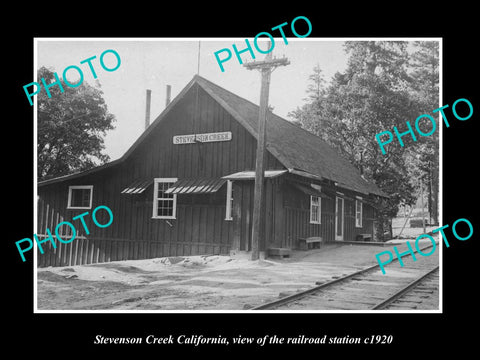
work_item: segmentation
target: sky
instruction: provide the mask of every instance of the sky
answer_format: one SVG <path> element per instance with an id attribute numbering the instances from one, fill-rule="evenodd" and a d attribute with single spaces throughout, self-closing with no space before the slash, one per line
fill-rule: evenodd
<path id="1" fill-rule="evenodd" d="M 152 90 L 151 114 L 151 122 L 165 109 L 166 86 L 171 85 L 171 100 L 176 97 L 197 72 L 200 42 L 200 60 L 199 75 L 224 88 L 257 104 L 259 103 L 261 76 L 258 70 L 249 70 L 239 63 L 232 48 L 234 43 L 240 51 L 245 48 L 245 38 L 186 39 L 180 38 L 137 39 L 133 38 L 120 39 L 36 38 L 36 68 L 43 66 L 49 67 L 61 77 L 64 69 L 72 64 L 82 69 L 85 81 L 93 85 L 95 81 L 87 63 L 79 64 L 83 60 L 96 56 L 91 62 L 97 75 L 97 79 L 101 85 L 109 112 L 116 116 L 115 129 L 108 132 L 105 138 L 105 152 L 113 160 L 120 158 L 144 131 L 146 89 Z M 309 75 L 311 75 L 315 66 L 319 65 L 327 81 L 338 71 L 344 71 L 347 63 L 347 56 L 343 49 L 343 39 L 297 38 L 288 38 L 288 44 L 281 38 L 274 38 L 273 56 L 280 57 L 285 56 L 290 61 L 289 65 L 276 68 L 272 73 L 270 85 L 269 104 L 274 107 L 273 112 L 285 118 L 289 112 L 304 104 Z M 117 70 L 109 72 L 102 68 L 99 61 L 101 53 L 110 49 L 114 50 L 120 55 L 121 63 Z M 227 47 L 232 53 L 232 59 L 223 63 L 225 72 L 222 72 L 213 53 Z M 116 63 L 113 53 L 106 53 L 104 59 L 107 67 L 114 67 Z M 253 44 L 253 39 L 249 39 L 253 49 L 256 60 L 263 60 L 265 55 L 257 52 Z M 67 75 L 69 82 L 75 83 L 76 70 L 68 70 Z M 241 55 L 244 62 L 254 61 L 248 51 Z M 268 49 L 267 42 L 259 41 L 259 48 Z M 227 56 L 223 52 L 220 57 Z"/>

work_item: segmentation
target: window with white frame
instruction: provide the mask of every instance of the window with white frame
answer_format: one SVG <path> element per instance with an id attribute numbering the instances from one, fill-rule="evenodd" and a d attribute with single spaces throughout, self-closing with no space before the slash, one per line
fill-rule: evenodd
<path id="1" fill-rule="evenodd" d="M 153 213 L 152 218 L 159 219 L 176 219 L 176 206 L 177 194 L 165 194 L 166 190 L 174 184 L 177 180 L 177 178 L 155 178 L 154 181 L 153 206 Z"/>
<path id="2" fill-rule="evenodd" d="M 227 184 L 226 201 L 226 211 L 225 220 L 233 220 L 232 214 L 233 202 L 233 193 L 232 182 L 231 180 L 227 180 Z"/>
<path id="3" fill-rule="evenodd" d="M 310 223 L 315 224 L 320 224 L 321 222 L 321 198 L 317 196 L 311 196 L 310 199 Z"/>
<path id="4" fill-rule="evenodd" d="M 363 207 L 363 205 L 361 201 L 357 199 L 355 201 L 355 210 L 356 208 L 355 215 L 355 223 L 356 227 L 362 227 Z"/>
<path id="5" fill-rule="evenodd" d="M 92 205 L 93 191 L 93 185 L 76 185 L 72 186 L 69 186 L 67 206 L 67 209 L 91 209 Z"/>

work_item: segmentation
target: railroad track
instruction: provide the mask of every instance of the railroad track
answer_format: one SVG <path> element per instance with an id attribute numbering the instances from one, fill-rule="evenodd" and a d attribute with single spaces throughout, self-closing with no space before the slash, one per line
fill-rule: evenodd
<path id="1" fill-rule="evenodd" d="M 321 284 L 317 283 L 313 288 L 293 294 L 253 308 L 251 310 L 378 310 L 387 309 L 391 310 L 410 309 L 438 309 L 438 287 L 439 281 L 438 274 L 438 254 L 427 257 L 417 256 L 417 262 L 413 261 L 410 256 L 402 258 L 405 267 L 400 266 L 397 259 L 391 262 L 386 270 L 386 274 L 382 274 L 378 264 Z M 422 251 L 432 246 L 426 246 Z"/>
<path id="2" fill-rule="evenodd" d="M 378 304 L 371 309 L 376 310 L 381 310 L 385 309 L 389 310 L 402 309 L 431 309 L 438 306 L 439 269 L 439 265 L 425 274 L 421 276 L 389 298 Z"/>

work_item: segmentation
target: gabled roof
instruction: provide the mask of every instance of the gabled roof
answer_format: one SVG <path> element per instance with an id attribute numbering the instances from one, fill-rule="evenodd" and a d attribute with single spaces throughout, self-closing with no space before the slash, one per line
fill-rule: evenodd
<path id="1" fill-rule="evenodd" d="M 339 153 L 319 137 L 270 112 L 267 118 L 267 149 L 289 170 L 299 170 L 321 178 L 325 178 L 338 183 L 339 186 L 362 193 L 386 196 L 374 183 L 368 181 L 362 177 L 358 169 L 353 166 L 350 162 L 338 154 Z M 196 76 L 196 81 L 246 128 L 253 136 L 257 137 L 257 127 L 259 106 L 224 89 L 200 76 Z"/>
<path id="2" fill-rule="evenodd" d="M 371 194 L 386 196 L 375 184 L 364 179 L 356 168 L 348 161 L 342 157 L 330 146 L 319 137 L 270 112 L 267 118 L 267 148 L 290 172 L 303 173 L 318 178 L 324 178 L 336 182 L 339 186 L 365 194 Z M 207 80 L 197 74 L 193 78 L 128 150 L 121 158 L 104 165 L 86 171 L 39 182 L 39 186 L 74 178 L 92 173 L 123 162 L 153 130 L 195 83 L 203 89 L 214 99 L 256 138 L 259 106 Z"/>

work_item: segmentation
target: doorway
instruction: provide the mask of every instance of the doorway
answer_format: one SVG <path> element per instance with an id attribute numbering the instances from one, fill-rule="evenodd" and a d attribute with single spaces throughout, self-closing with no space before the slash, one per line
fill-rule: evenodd
<path id="1" fill-rule="evenodd" d="M 344 237 L 344 199 L 340 197 L 336 197 L 335 221 L 335 240 L 339 241 L 343 241 Z"/>

